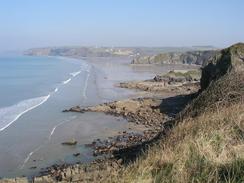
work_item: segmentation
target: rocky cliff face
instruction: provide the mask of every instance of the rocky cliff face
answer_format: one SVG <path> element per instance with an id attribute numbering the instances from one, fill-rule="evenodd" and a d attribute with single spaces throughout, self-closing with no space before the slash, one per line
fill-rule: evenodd
<path id="1" fill-rule="evenodd" d="M 224 49 L 219 52 L 205 63 L 205 67 L 202 70 L 201 86 L 202 90 L 206 89 L 212 81 L 219 79 L 222 76 L 228 73 L 229 72 L 243 72 L 244 70 L 244 44 L 242 43 L 238 43 L 228 48 Z"/>
<path id="2" fill-rule="evenodd" d="M 133 58 L 132 64 L 192 64 L 203 65 L 205 61 L 209 59 L 219 51 L 209 50 L 211 51 L 194 51 L 186 52 L 180 53 L 182 52 L 176 52 L 164 53 L 153 56 L 150 56 L 138 57 L 134 59 Z"/>
<path id="3" fill-rule="evenodd" d="M 244 43 L 239 43 L 227 48 L 222 50 L 213 57 L 207 61 L 202 69 L 202 75 L 200 83 L 201 85 L 201 89 L 197 98 L 193 100 L 191 104 L 181 114 L 188 114 L 194 116 L 200 114 L 204 111 L 208 110 L 212 110 L 214 108 L 222 106 L 227 106 L 244 100 Z"/>

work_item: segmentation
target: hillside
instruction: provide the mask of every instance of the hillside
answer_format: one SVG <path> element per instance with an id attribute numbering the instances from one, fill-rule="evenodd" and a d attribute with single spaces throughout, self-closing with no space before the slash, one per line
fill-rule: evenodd
<path id="1" fill-rule="evenodd" d="M 243 101 L 244 93 L 244 44 L 240 43 L 223 50 L 216 56 L 208 61 L 203 70 L 201 82 L 202 89 L 198 96 L 180 114 L 174 122 L 175 124 L 170 131 L 164 133 L 164 137 L 156 144 L 148 150 L 143 157 L 139 158 L 136 162 L 121 170 L 113 172 L 104 182 L 234 182 L 244 182 L 244 105 Z"/>
<path id="2" fill-rule="evenodd" d="M 139 56 L 132 60 L 132 64 L 190 64 L 203 65 L 205 61 L 209 59 L 218 52 L 214 50 L 209 50 L 207 51 L 195 51 L 179 52 L 175 52 L 161 53 L 156 55 L 150 56 Z"/>
<path id="3" fill-rule="evenodd" d="M 151 56 L 156 55 L 160 53 L 177 52 L 182 52 L 200 50 L 212 49 L 212 47 L 208 46 L 210 47 L 56 47 L 36 48 L 30 49 L 24 52 L 24 54 L 28 55 L 45 56 L 61 56 L 77 58 L 92 57 L 116 57 L 127 56 L 125 57 Z"/>

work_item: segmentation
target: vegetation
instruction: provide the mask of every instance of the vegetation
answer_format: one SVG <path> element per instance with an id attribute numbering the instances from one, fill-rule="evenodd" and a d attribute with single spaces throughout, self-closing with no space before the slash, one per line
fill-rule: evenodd
<path id="1" fill-rule="evenodd" d="M 160 142 L 160 145 L 156 145 L 149 150 L 146 154 L 131 165 L 124 169 L 114 173 L 109 177 L 107 181 L 112 182 L 234 182 L 244 182 L 244 115 L 239 115 L 244 113 L 244 106 L 242 102 L 218 109 L 217 108 L 213 111 L 205 113 L 195 118 L 190 117 L 184 120 L 176 126 L 168 136 Z"/>
<path id="2" fill-rule="evenodd" d="M 135 162 L 129 165 L 125 168 L 111 173 L 105 182 L 153 182 L 157 183 L 166 182 L 181 182 L 185 183 L 192 182 L 217 182 L 240 183 L 244 182 L 244 81 L 243 66 L 244 44 L 238 44 L 222 51 L 221 55 L 214 60 L 209 62 L 210 65 L 214 65 L 215 69 L 208 70 L 203 77 L 211 77 L 206 86 L 184 111 L 181 112 L 175 120 L 175 125 L 158 143 L 153 145 L 146 153 Z M 228 60 L 228 68 L 226 69 L 226 60 Z M 206 78 L 202 78 L 201 82 L 206 81 Z"/>
<path id="3" fill-rule="evenodd" d="M 190 70 L 185 72 L 181 71 L 174 70 L 169 72 L 163 76 L 166 76 L 164 77 L 177 78 L 190 78 L 194 80 L 194 79 L 199 80 L 201 76 L 201 71 L 196 69 L 194 70 Z"/>

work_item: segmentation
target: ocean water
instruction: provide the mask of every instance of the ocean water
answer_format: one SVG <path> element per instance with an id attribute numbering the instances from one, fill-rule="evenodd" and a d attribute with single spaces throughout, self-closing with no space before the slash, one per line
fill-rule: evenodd
<path id="1" fill-rule="evenodd" d="M 74 149 L 65 149 L 60 145 L 62 141 L 69 140 L 76 137 L 71 125 L 70 130 L 63 131 L 60 128 L 68 123 L 72 123 L 76 124 L 77 118 L 87 118 L 71 113 L 62 113 L 63 110 L 75 105 L 79 105 L 83 103 L 87 100 L 87 90 L 92 66 L 81 60 L 77 60 L 64 58 L 48 57 L 16 56 L 0 56 L 0 177 L 11 177 L 25 175 L 30 176 L 36 174 L 40 169 L 59 161 L 63 161 L 72 154 Z M 80 150 L 86 154 L 86 149 L 82 146 L 77 146 Z M 29 166 L 37 166 L 36 170 L 31 170 Z M 42 159 L 41 163 L 32 158 Z M 75 161 L 71 157 L 68 162 Z M 39 167 L 40 163 L 42 167 Z"/>
<path id="2" fill-rule="evenodd" d="M 70 59 L 65 59 L 50 57 L 40 57 L 18 56 L 7 56 L 3 57 L 0 57 L 0 132 L 4 130 L 17 120 L 22 115 L 27 112 L 35 108 L 44 103 L 53 95 L 64 85 L 68 84 L 71 80 L 83 72 L 89 73 L 89 66 L 85 62 L 81 62 L 73 61 Z"/>

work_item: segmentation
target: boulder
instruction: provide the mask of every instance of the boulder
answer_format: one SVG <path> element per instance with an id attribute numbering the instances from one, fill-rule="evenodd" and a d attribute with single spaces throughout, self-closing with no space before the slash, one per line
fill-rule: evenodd
<path id="1" fill-rule="evenodd" d="M 78 142 L 74 139 L 71 140 L 66 142 L 61 143 L 63 144 L 61 145 L 76 145 L 77 143 Z"/>

